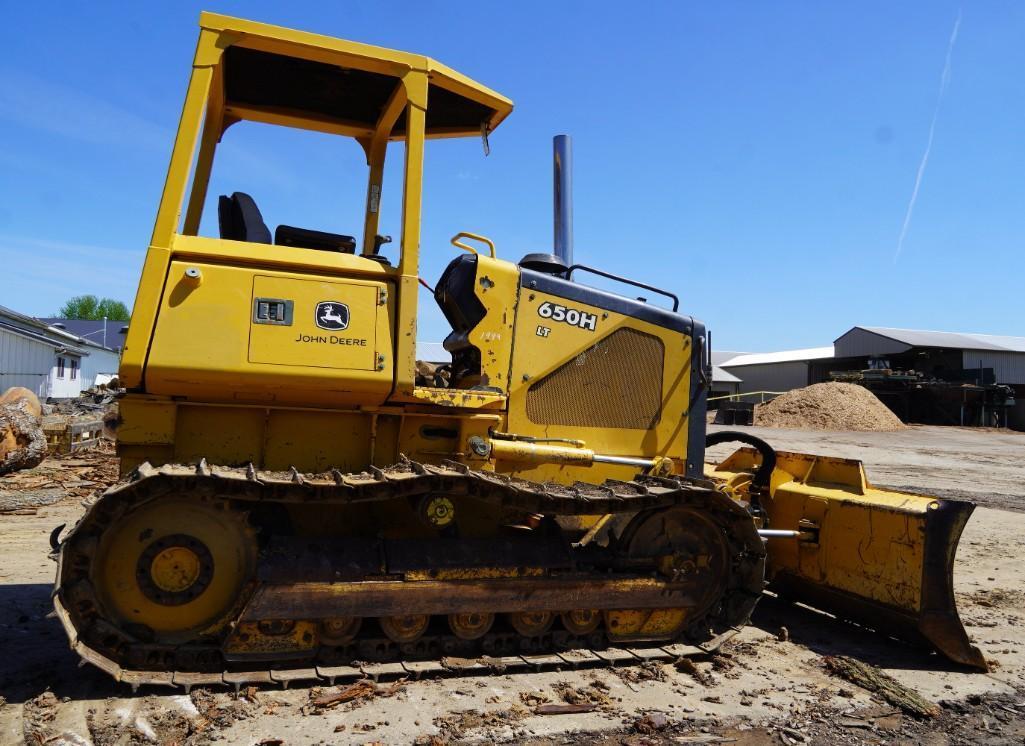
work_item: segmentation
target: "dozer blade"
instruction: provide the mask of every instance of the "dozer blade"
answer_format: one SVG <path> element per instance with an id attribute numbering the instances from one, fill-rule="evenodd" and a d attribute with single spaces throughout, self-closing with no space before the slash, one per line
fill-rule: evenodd
<path id="1" fill-rule="evenodd" d="M 953 565 L 960 536 L 975 504 L 874 488 L 867 480 L 861 461 L 786 452 L 777 452 L 768 492 L 762 499 L 769 528 L 801 531 L 799 538 L 768 538 L 768 574 L 771 588 L 786 597 L 909 641 L 925 641 L 954 662 L 985 671 L 988 665 L 979 649 L 971 644 L 959 617 L 953 591 Z M 761 459 L 757 450 L 746 448 L 739 450 L 709 472 L 709 476 L 728 483 L 741 493 Z"/>

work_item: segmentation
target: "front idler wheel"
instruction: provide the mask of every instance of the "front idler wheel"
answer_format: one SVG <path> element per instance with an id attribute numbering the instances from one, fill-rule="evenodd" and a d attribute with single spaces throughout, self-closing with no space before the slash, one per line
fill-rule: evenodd
<path id="1" fill-rule="evenodd" d="M 220 632 L 237 615 L 254 574 L 257 558 L 257 540 L 243 513 L 232 509 L 226 501 L 163 497 L 140 504 L 114 519 L 99 541 L 90 576 L 98 602 L 114 625 L 136 636 L 143 629 L 149 641 L 161 644 L 178 644 Z"/>

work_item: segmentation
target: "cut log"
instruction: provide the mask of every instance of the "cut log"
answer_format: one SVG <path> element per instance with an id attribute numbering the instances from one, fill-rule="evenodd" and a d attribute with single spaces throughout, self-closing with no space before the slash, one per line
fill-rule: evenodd
<path id="1" fill-rule="evenodd" d="M 34 417 L 39 418 L 42 416 L 42 407 L 36 395 L 30 390 L 23 387 L 11 387 L 4 392 L 0 397 L 0 405 L 11 404 L 23 400 L 28 403 L 29 411 Z"/>
<path id="2" fill-rule="evenodd" d="M 103 426 L 102 435 L 106 440 L 115 441 L 118 427 L 121 423 L 121 419 L 119 413 L 119 407 L 117 401 L 107 405 L 102 417 L 103 421 Z"/>
<path id="3" fill-rule="evenodd" d="M 41 406 L 36 396 L 30 390 L 19 387 L 13 387 L 0 396 L 0 474 L 33 467 L 39 464 L 47 454 L 46 438 L 41 426 Z"/>

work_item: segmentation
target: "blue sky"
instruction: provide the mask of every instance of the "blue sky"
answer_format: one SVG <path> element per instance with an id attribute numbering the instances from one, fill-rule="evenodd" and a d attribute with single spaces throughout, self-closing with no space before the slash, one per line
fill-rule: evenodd
<path id="1" fill-rule="evenodd" d="M 667 288 L 681 296 L 682 310 L 707 322 L 720 349 L 765 350 L 826 344 L 855 324 L 1025 335 L 1022 251 L 1025 235 L 1025 5 L 1015 2 L 705 3 L 274 3 L 209 1 L 208 2 L 7 4 L 0 41 L 0 304 L 31 314 L 49 315 L 70 295 L 91 292 L 132 302 L 179 114 L 201 8 L 427 54 L 512 97 L 517 109 L 491 137 L 492 154 L 485 158 L 478 140 L 432 142 L 427 154 L 421 272 L 432 285 L 454 252 L 447 239 L 461 229 L 488 234 L 506 259 L 551 247 L 551 135 L 564 132 L 574 135 L 576 260 Z M 244 190 L 256 196 L 268 221 L 350 233 L 358 231 L 366 167 L 354 142 L 248 123 L 228 131 L 210 193 Z M 432 341 L 445 337 L 445 320 L 424 297 L 420 337 Z M 398 234 L 395 170 L 385 182 L 383 231 Z M 935 114 L 934 137 L 899 257 L 897 245 Z M 939 109 L 936 96 L 949 50 L 949 80 Z M 961 14 L 956 43 L 949 49 L 952 28 Z"/>

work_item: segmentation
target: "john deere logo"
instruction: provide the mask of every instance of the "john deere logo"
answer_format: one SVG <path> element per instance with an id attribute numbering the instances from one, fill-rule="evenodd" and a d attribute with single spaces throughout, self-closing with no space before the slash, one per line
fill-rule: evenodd
<path id="1" fill-rule="evenodd" d="M 349 321 L 349 310 L 348 306 L 342 303 L 334 301 L 322 301 L 317 304 L 315 314 L 315 319 L 316 325 L 320 328 L 331 331 L 337 331 L 344 330 L 348 327 Z"/>

